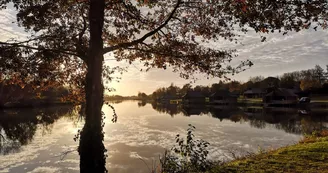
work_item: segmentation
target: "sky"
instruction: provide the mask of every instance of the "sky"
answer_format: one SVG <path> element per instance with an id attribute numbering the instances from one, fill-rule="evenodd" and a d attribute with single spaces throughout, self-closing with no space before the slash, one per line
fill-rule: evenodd
<path id="1" fill-rule="evenodd" d="M 261 35 L 252 31 L 240 36 L 238 44 L 227 42 L 223 40 L 212 44 L 211 46 L 224 49 L 236 49 L 238 55 L 230 64 L 235 67 L 241 61 L 249 59 L 254 63 L 254 66 L 242 73 L 232 76 L 231 79 L 243 82 L 248 80 L 250 77 L 260 75 L 265 77 L 272 76 L 276 76 L 288 72 L 313 68 L 316 64 L 324 68 L 328 63 L 328 30 L 319 29 L 318 31 L 310 30 L 304 30 L 297 33 L 289 33 L 284 36 L 278 33 L 272 34 L 264 34 L 267 38 L 266 42 L 261 42 Z M 193 81 L 180 78 L 178 73 L 173 73 L 171 69 L 152 69 L 147 72 L 141 72 L 140 70 L 142 67 L 138 61 L 131 64 L 124 62 L 116 62 L 110 55 L 105 55 L 105 64 L 113 67 L 119 65 L 128 69 L 123 75 L 117 74 L 114 75 L 121 78 L 119 82 L 115 81 L 105 85 L 115 88 L 116 92 L 106 93 L 110 95 L 115 94 L 126 96 L 135 95 L 139 92 L 144 92 L 150 94 L 159 87 L 166 87 L 173 83 L 178 86 L 180 86 Z M 24 38 L 26 34 L 23 29 L 11 22 L 16 22 L 15 15 L 15 10 L 8 8 L 5 10 L 0 10 L 0 41 L 5 41 L 12 38 Z M 204 75 L 195 75 L 199 79 L 192 85 L 210 85 L 221 80 L 220 78 L 208 78 Z"/>

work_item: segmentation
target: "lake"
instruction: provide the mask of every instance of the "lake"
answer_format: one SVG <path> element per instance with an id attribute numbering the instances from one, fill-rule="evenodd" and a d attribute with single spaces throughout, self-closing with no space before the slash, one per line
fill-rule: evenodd
<path id="1" fill-rule="evenodd" d="M 115 123 L 111 122 L 113 111 L 106 105 L 102 108 L 106 115 L 104 130 L 105 134 L 104 142 L 107 152 L 106 166 L 109 172 L 122 173 L 150 172 L 148 167 L 156 166 L 160 155 L 164 153 L 165 149 L 170 149 L 175 143 L 175 136 L 179 134 L 184 135 L 189 124 L 196 126 L 195 138 L 210 142 L 210 159 L 231 160 L 233 153 L 239 156 L 265 149 L 265 150 L 293 144 L 299 141 L 305 133 L 310 133 L 314 130 L 324 129 L 328 127 L 328 110 L 301 110 L 290 108 L 271 108 L 265 109 L 258 107 L 241 108 L 220 106 L 212 107 L 203 106 L 181 107 L 174 105 L 164 105 L 150 104 L 133 101 L 127 101 L 120 103 L 113 103 L 119 120 Z M 78 109 L 63 106 L 40 109 L 34 109 L 6 110 L 0 113 L 0 172 L 11 172 L 15 173 L 28 172 L 32 173 L 43 172 L 51 173 L 60 172 L 79 172 L 79 156 L 77 149 L 79 143 L 73 139 L 83 127 L 83 121 L 78 115 Z"/>

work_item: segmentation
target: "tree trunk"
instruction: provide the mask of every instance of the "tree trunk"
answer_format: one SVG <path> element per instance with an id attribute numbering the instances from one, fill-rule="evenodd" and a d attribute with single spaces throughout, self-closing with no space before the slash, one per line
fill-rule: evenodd
<path id="1" fill-rule="evenodd" d="M 104 20 L 104 8 L 105 4 L 104 0 L 90 0 L 89 19 L 90 27 L 90 36 L 89 49 L 87 61 L 87 67 L 86 84 L 85 88 L 86 92 L 86 107 L 85 112 L 86 116 L 85 120 L 85 124 L 80 135 L 80 143 L 79 147 L 80 161 L 80 172 L 92 172 L 101 173 L 106 172 L 105 161 L 105 148 L 103 144 L 103 138 L 104 138 L 102 126 L 102 117 L 103 95 L 104 89 L 102 81 L 103 50 L 102 32 Z"/>

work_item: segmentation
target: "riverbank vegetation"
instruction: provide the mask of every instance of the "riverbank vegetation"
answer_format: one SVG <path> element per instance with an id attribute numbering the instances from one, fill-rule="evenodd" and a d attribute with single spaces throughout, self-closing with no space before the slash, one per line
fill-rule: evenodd
<path id="1" fill-rule="evenodd" d="M 73 97 L 73 92 L 67 88 L 61 85 L 54 85 L 46 87 L 36 87 L 32 84 L 17 84 L 13 83 L 8 80 L 2 80 L 0 83 L 0 109 L 9 108 L 35 107 L 44 106 L 63 104 L 72 104 L 78 100 Z"/>
<path id="2" fill-rule="evenodd" d="M 207 142 L 200 140 L 194 140 L 194 136 L 192 133 L 195 128 L 190 125 L 189 126 L 185 140 L 178 135 L 176 139 L 177 145 L 179 147 L 173 147 L 171 151 L 165 153 L 161 160 L 161 165 L 157 168 L 157 172 L 166 173 L 212 173 L 223 173 L 254 172 L 313 172 L 322 172 L 323 173 L 328 172 L 328 131 L 324 130 L 320 132 L 314 132 L 310 135 L 307 135 L 297 144 L 276 149 L 265 151 L 261 150 L 257 153 L 242 157 L 236 159 L 228 162 L 215 161 L 207 159 L 208 153 L 207 148 L 209 144 Z"/>

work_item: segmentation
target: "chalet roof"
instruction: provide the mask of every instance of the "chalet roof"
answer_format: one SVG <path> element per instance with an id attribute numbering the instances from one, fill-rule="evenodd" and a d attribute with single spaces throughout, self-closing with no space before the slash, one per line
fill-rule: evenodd
<path id="1" fill-rule="evenodd" d="M 233 94 L 226 90 L 222 90 L 218 91 L 210 95 L 212 96 L 209 97 L 235 97 Z"/>
<path id="2" fill-rule="evenodd" d="M 262 94 L 266 92 L 262 89 L 260 88 L 253 88 L 251 89 L 250 89 L 244 92 L 244 94 Z"/>
<path id="3" fill-rule="evenodd" d="M 189 91 L 182 97 L 185 98 L 204 98 L 205 97 L 201 92 L 195 91 Z"/>
<path id="4" fill-rule="evenodd" d="M 292 90 L 287 89 L 283 88 L 280 88 L 276 89 L 273 91 L 267 94 L 266 96 L 284 96 L 297 97 L 297 95 L 292 92 Z"/>

